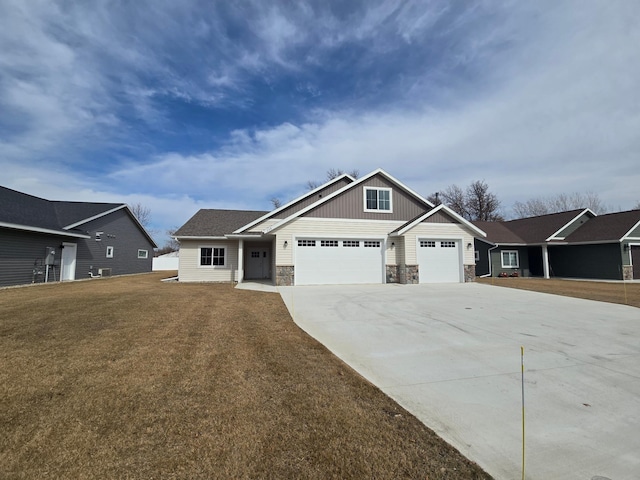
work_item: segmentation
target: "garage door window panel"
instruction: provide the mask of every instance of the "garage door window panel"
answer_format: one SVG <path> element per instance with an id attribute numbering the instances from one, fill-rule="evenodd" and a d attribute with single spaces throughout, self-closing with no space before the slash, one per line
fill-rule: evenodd
<path id="1" fill-rule="evenodd" d="M 512 250 L 504 250 L 501 255 L 502 261 L 502 268 L 519 268 L 519 258 L 518 251 Z"/>

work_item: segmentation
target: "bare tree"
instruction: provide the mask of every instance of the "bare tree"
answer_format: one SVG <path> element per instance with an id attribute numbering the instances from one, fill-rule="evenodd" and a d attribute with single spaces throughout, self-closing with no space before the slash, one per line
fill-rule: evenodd
<path id="1" fill-rule="evenodd" d="M 502 216 L 499 214 L 500 202 L 495 194 L 489 192 L 489 185 L 484 181 L 477 180 L 470 184 L 467 188 L 465 195 L 465 205 L 468 218 L 475 221 L 499 221 L 503 220 Z"/>
<path id="2" fill-rule="evenodd" d="M 359 178 L 360 174 L 359 170 L 355 169 L 347 172 L 341 169 L 330 168 L 326 173 L 326 178 L 325 182 L 330 181 L 346 173 L 356 179 Z M 321 186 L 324 182 L 312 180 L 308 180 L 306 185 L 308 190 L 313 190 Z"/>
<path id="3" fill-rule="evenodd" d="M 129 209 L 136 218 L 141 225 L 146 229 L 149 225 L 151 221 L 151 209 L 138 202 L 134 204 L 128 205 Z"/>
<path id="4" fill-rule="evenodd" d="M 640 201 L 638 201 L 638 203 L 632 208 L 635 209 L 640 209 Z"/>
<path id="5" fill-rule="evenodd" d="M 439 193 L 439 200 L 447 206 L 463 217 L 468 218 L 468 216 L 465 193 L 459 186 L 452 184 L 447 187 Z"/>
<path id="6" fill-rule="evenodd" d="M 515 218 L 521 218 L 549 214 L 578 209 L 588 208 L 597 214 L 605 213 L 612 209 L 604 204 L 597 193 L 590 191 L 582 193 L 578 192 L 568 193 L 563 193 L 547 197 L 537 197 L 530 199 L 525 202 L 515 202 L 513 209 Z"/>
<path id="7" fill-rule="evenodd" d="M 282 205 L 282 203 L 280 199 L 276 197 L 272 197 L 271 200 L 270 200 L 272 204 L 274 209 L 280 208 Z"/>

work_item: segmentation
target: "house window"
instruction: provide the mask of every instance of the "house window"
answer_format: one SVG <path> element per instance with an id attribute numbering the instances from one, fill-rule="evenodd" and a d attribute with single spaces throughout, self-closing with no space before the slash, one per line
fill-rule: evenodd
<path id="1" fill-rule="evenodd" d="M 106 251 L 106 258 L 113 258 L 114 256 L 114 247 L 112 246 L 107 246 Z"/>
<path id="2" fill-rule="evenodd" d="M 315 240 L 298 240 L 298 246 L 303 246 L 315 247 L 316 243 Z"/>
<path id="3" fill-rule="evenodd" d="M 200 247 L 200 266 L 222 267 L 226 265 L 226 249 L 222 247 Z"/>
<path id="4" fill-rule="evenodd" d="M 380 241 L 364 241 L 364 247 L 371 248 L 371 247 L 378 248 L 380 247 L 381 243 Z"/>
<path id="5" fill-rule="evenodd" d="M 364 211 L 374 212 L 391 213 L 392 211 L 392 192 L 390 188 L 374 188 L 364 187 Z"/>
<path id="6" fill-rule="evenodd" d="M 339 246 L 339 242 L 336 240 L 321 240 L 321 247 L 337 247 Z"/>
<path id="7" fill-rule="evenodd" d="M 519 258 L 518 251 L 514 250 L 505 250 L 501 252 L 502 258 L 502 268 L 519 268 Z"/>
<path id="8" fill-rule="evenodd" d="M 343 242 L 343 247 L 359 247 L 360 245 L 360 241 L 356 240 L 346 240 L 344 241 Z"/>
<path id="9" fill-rule="evenodd" d="M 476 262 L 480 261 L 480 252 L 476 250 L 475 253 L 475 260 Z"/>
<path id="10" fill-rule="evenodd" d="M 140 259 L 147 259 L 148 257 L 148 250 L 140 249 L 138 249 L 137 257 Z"/>

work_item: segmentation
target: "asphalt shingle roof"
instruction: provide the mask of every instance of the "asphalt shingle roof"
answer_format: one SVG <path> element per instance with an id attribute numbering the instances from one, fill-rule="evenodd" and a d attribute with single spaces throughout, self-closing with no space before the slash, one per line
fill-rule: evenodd
<path id="1" fill-rule="evenodd" d="M 267 211 L 226 210 L 216 209 L 201 209 L 179 229 L 175 232 L 175 236 L 181 237 L 198 236 L 223 236 L 231 233 L 241 227 L 259 218 L 268 213 Z"/>
<path id="2" fill-rule="evenodd" d="M 565 240 L 571 243 L 578 243 L 595 241 L 618 241 L 624 237 L 640 220 L 640 210 L 631 210 L 627 211 L 614 213 L 597 216 L 591 219 L 570 235 Z"/>

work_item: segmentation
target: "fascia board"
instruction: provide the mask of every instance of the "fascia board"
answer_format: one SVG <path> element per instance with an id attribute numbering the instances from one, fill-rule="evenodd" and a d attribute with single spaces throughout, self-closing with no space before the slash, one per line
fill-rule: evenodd
<path id="1" fill-rule="evenodd" d="M 345 178 L 351 180 L 352 182 L 356 180 L 351 175 L 343 174 L 300 196 L 280 207 L 245 225 L 231 233 L 240 233 L 274 216 L 278 213 L 303 200 L 308 197 L 313 195 L 324 188 Z"/>
<path id="2" fill-rule="evenodd" d="M 188 236 L 180 235 L 182 236 L 178 236 L 172 237 L 179 241 L 182 240 L 227 240 L 229 239 L 225 236 Z"/>
<path id="3" fill-rule="evenodd" d="M 298 217 L 314 208 L 327 202 L 346 191 L 363 183 L 377 174 L 381 174 L 398 186 L 428 205 L 433 207 L 433 205 L 421 196 L 387 173 L 379 168 L 375 170 L 351 183 L 316 202 L 302 209 L 268 228 L 262 232 L 266 234 L 286 224 L 292 220 Z"/>
<path id="4" fill-rule="evenodd" d="M 591 213 L 592 215 L 597 216 L 597 214 L 596 214 L 588 208 L 587 208 L 578 214 L 571 220 L 561 227 L 555 232 L 547 238 L 546 237 L 545 241 L 550 241 L 557 238 L 558 239 L 564 239 L 564 237 L 556 237 L 557 234 L 575 222 L 581 217 L 587 213 Z"/>
<path id="5" fill-rule="evenodd" d="M 0 222 L 0 227 L 37 233 L 53 234 L 55 235 L 89 239 L 92 238 L 88 235 L 76 233 L 63 230 L 56 230 L 43 228 L 3 222 Z"/>
<path id="6" fill-rule="evenodd" d="M 623 236 L 620 240 L 621 241 L 622 241 L 626 238 L 633 238 L 628 236 L 634 231 L 634 230 L 640 226 L 640 220 L 634 224 Z"/>
<path id="7" fill-rule="evenodd" d="M 112 213 L 124 208 L 128 208 L 124 203 L 122 205 L 91 217 L 87 218 L 75 223 L 63 227 L 65 230 L 74 228 L 80 225 L 84 224 Z"/>

